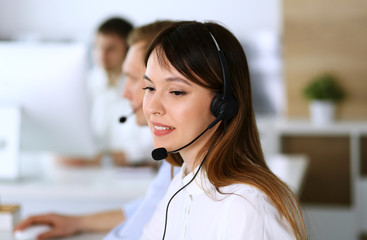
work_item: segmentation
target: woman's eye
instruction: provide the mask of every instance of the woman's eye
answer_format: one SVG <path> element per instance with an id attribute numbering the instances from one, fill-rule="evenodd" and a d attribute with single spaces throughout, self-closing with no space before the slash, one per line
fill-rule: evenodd
<path id="1" fill-rule="evenodd" d="M 145 90 L 149 90 L 147 91 L 150 92 L 156 90 L 152 87 L 148 87 L 148 86 L 141 89 Z"/>
<path id="2" fill-rule="evenodd" d="M 171 93 L 177 96 L 181 96 L 186 94 L 186 92 L 182 91 L 172 91 L 169 93 Z"/>

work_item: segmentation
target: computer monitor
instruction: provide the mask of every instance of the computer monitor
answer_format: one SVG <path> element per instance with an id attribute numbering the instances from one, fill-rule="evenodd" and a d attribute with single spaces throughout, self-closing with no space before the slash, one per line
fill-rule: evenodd
<path id="1" fill-rule="evenodd" d="M 44 151 L 70 155 L 87 156 L 93 155 L 95 150 L 90 123 L 90 109 L 86 86 L 87 54 L 87 46 L 80 43 L 33 43 L 11 42 L 0 42 L 0 108 L 14 108 L 19 109 L 20 115 L 20 151 Z M 3 130 L 7 126 L 0 120 Z"/>

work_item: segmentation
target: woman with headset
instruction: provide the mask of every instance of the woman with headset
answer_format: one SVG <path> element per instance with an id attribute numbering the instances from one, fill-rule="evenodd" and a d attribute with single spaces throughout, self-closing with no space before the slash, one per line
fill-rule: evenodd
<path id="1" fill-rule="evenodd" d="M 279 239 L 283 240 L 292 239 L 302 240 L 307 238 L 301 209 L 295 196 L 286 184 L 277 178 L 269 169 L 265 162 L 259 139 L 251 98 L 251 89 L 246 57 L 238 40 L 225 28 L 215 23 L 179 22 L 158 35 L 151 45 L 146 56 L 147 67 L 144 79 L 146 85 L 143 109 L 153 136 L 153 143 L 157 149 L 152 154 L 155 159 L 165 158 L 173 164 L 182 166 L 181 172 L 175 176 L 165 196 L 145 229 L 141 240 L 153 239 L 219 239 Z"/>

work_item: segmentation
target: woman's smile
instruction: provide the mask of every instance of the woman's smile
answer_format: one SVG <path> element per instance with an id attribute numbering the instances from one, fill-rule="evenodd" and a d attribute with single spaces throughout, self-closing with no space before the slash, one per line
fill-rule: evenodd
<path id="1" fill-rule="evenodd" d="M 153 127 L 153 132 L 155 136 L 164 136 L 169 134 L 176 129 L 174 127 L 168 126 L 164 124 L 155 122 L 151 122 Z"/>

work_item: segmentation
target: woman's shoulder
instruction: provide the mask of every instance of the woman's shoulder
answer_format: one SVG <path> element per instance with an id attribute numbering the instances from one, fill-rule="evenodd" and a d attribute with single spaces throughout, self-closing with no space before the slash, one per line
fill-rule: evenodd
<path id="1" fill-rule="evenodd" d="M 275 239 L 294 239 L 294 237 L 290 226 L 285 219 L 274 206 L 264 192 L 253 186 L 245 184 L 233 184 L 223 188 L 227 191 L 224 205 L 222 209 L 223 213 L 223 218 L 227 223 L 232 222 L 236 224 L 228 224 L 225 231 L 232 232 L 239 230 L 235 226 L 247 226 L 242 229 L 244 234 L 251 239 L 256 239 L 260 236 L 279 236 Z M 269 239 L 265 237 L 262 239 Z"/>
<path id="2" fill-rule="evenodd" d="M 243 183 L 235 183 L 237 184 L 233 184 L 223 187 L 220 188 L 221 192 L 226 193 L 233 193 L 243 195 L 265 195 L 262 191 L 255 187 L 251 185 Z"/>
<path id="3" fill-rule="evenodd" d="M 248 208 L 252 209 L 259 213 L 259 214 L 263 213 L 263 210 L 273 206 L 271 202 L 264 192 L 255 187 L 251 185 L 245 184 L 232 184 L 225 187 L 220 188 L 222 194 L 227 200 L 228 204 L 235 208 L 237 208 L 233 206 L 238 206 L 243 208 L 248 212 Z"/>

